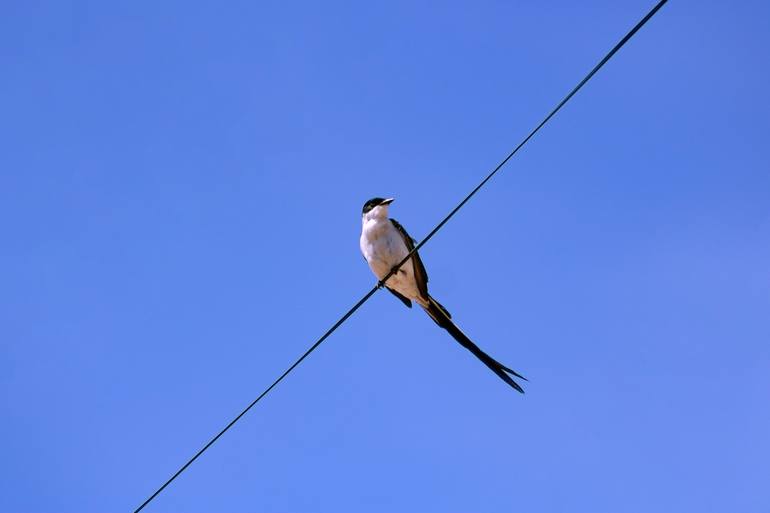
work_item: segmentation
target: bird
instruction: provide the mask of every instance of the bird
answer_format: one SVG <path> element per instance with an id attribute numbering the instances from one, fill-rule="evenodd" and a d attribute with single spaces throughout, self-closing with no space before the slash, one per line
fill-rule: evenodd
<path id="1" fill-rule="evenodd" d="M 444 329 L 459 343 L 468 350 L 505 382 L 520 393 L 524 393 L 523 389 L 513 378 L 527 379 L 499 362 L 483 351 L 460 330 L 453 321 L 450 313 L 427 292 L 428 275 L 417 251 L 392 275 L 382 284 L 382 280 L 415 248 L 415 241 L 398 221 L 389 217 L 389 206 L 395 199 L 375 197 L 365 202 L 362 211 L 362 230 L 360 240 L 360 249 L 371 270 L 383 286 L 408 307 L 412 309 L 412 302 L 417 303 L 433 320 L 439 326 Z"/>

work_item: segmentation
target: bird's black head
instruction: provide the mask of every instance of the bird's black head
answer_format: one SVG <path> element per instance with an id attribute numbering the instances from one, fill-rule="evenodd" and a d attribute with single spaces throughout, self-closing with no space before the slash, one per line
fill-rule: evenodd
<path id="1" fill-rule="evenodd" d="M 362 211 L 363 215 L 367 213 L 377 206 L 390 204 L 395 199 L 391 198 L 385 199 L 377 197 L 369 200 L 364 204 Z"/>

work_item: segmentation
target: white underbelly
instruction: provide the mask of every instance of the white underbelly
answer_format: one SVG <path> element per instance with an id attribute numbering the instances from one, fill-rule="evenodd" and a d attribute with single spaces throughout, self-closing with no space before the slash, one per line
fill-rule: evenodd
<path id="1" fill-rule="evenodd" d="M 375 276 L 380 280 L 388 274 L 394 266 L 401 262 L 408 255 L 408 249 L 398 233 L 393 228 L 392 233 L 385 227 L 374 226 L 362 233 L 361 242 L 361 250 Z M 411 299 L 419 298 L 420 294 L 414 278 L 413 264 L 411 259 L 400 267 L 398 272 L 385 281 L 388 287 Z"/>

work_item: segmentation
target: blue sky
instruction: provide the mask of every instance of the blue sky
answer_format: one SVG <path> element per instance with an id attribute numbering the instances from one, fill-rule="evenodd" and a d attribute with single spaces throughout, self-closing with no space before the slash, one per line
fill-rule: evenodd
<path id="1" fill-rule="evenodd" d="M 358 249 L 361 205 L 372 196 L 396 196 L 391 213 L 420 240 L 544 115 L 654 3 L 632 2 L 358 2 L 6 2 L 0 22 L 0 215 L 3 238 L 0 308 L 0 438 L 0 510 L 11 512 L 106 512 L 132 510 L 275 378 L 374 283 Z M 770 107 L 769 102 L 770 6 L 765 2 L 670 2 L 530 144 L 422 250 L 434 294 L 480 347 L 530 378 L 524 397 L 512 391 L 418 310 L 408 310 L 388 293 L 378 293 L 311 357 L 149 506 L 146 511 L 224 512 L 711 511 L 767 512 L 770 507 L 770 319 Z"/>

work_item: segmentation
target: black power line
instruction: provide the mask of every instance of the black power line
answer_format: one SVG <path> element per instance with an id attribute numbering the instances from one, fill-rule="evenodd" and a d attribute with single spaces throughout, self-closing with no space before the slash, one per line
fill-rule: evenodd
<path id="1" fill-rule="evenodd" d="M 636 34 L 636 32 L 647 23 L 668 0 L 660 0 L 594 67 L 556 106 L 480 183 L 396 266 L 352 307 L 330 328 L 298 359 L 265 390 L 178 470 L 160 487 L 133 512 L 138 513 L 157 496 L 252 408 L 338 328 L 380 288 L 408 259 L 426 243 L 482 188 L 578 91 Z"/>

